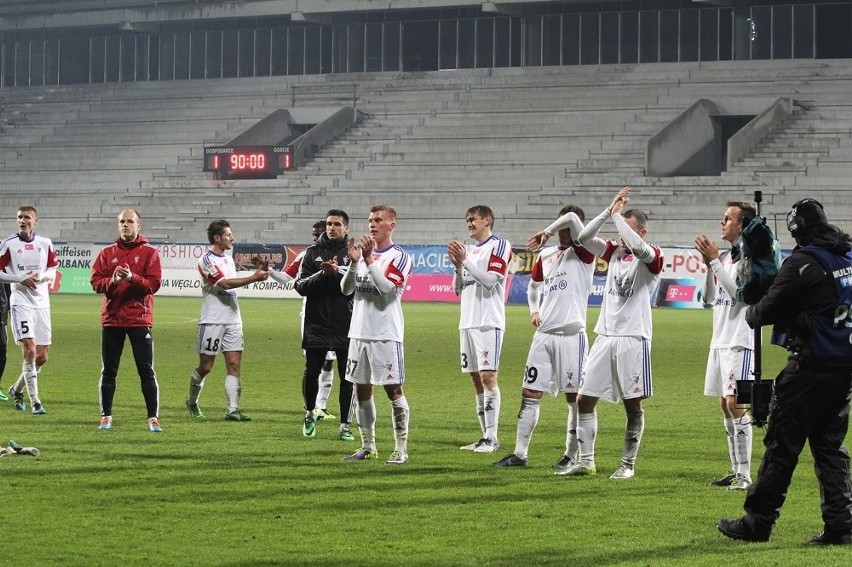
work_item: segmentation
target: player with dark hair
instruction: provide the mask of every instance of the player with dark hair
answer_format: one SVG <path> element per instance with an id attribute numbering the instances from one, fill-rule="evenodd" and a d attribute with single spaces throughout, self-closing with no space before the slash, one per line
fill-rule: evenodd
<path id="1" fill-rule="evenodd" d="M 349 264 L 348 243 L 349 218 L 347 213 L 336 208 L 328 211 L 325 223 L 326 229 L 319 237 L 315 244 L 307 249 L 294 287 L 299 294 L 305 296 L 302 346 L 305 352 L 306 364 L 302 387 L 306 413 L 302 432 L 305 437 L 314 437 L 317 419 L 321 413 L 324 417 L 328 415 L 325 409 L 317 406 L 318 392 L 321 388 L 319 378 L 323 364 L 327 362 L 328 352 L 334 352 L 339 363 L 339 372 L 343 372 L 349 345 L 348 335 L 352 313 L 352 295 L 344 295 L 341 290 L 341 280 Z M 340 385 L 339 401 L 340 405 L 340 421 L 339 436 L 341 440 L 353 441 L 354 437 L 349 429 L 353 390 L 352 383 L 344 380 Z"/>
<path id="2" fill-rule="evenodd" d="M 607 219 L 612 218 L 620 236 L 620 241 L 606 241 L 601 258 L 609 262 L 601 311 L 595 329 L 597 337 L 590 351 L 578 397 L 579 413 L 577 431 L 579 447 L 579 462 L 554 474 L 566 476 L 595 475 L 595 444 L 597 432 L 596 402 L 602 398 L 613 403 L 623 400 L 627 419 L 621 463 L 610 479 L 626 479 L 634 476 L 634 466 L 644 429 L 644 416 L 642 400 L 653 395 L 650 357 L 652 332 L 651 309 L 651 296 L 657 285 L 663 266 L 663 254 L 657 246 L 644 241 L 648 225 L 648 216 L 637 208 L 620 213 L 629 201 L 630 187 L 623 187 L 606 209 L 585 226 L 578 238 L 580 244 L 594 251 L 594 240 Z"/>
<path id="3" fill-rule="evenodd" d="M 401 300 L 412 265 L 411 257 L 399 246 L 393 243 L 392 236 L 396 226 L 396 212 L 390 205 L 377 205 L 371 208 L 368 220 L 369 232 L 357 241 L 350 239 L 348 243 L 349 266 L 340 285 L 343 295 L 355 294 L 349 336 L 350 341 L 346 369 L 346 380 L 355 384 L 358 406 L 357 412 L 362 444 L 360 449 L 343 460 L 358 461 L 377 458 L 375 435 L 376 410 L 373 395 L 373 386 L 382 386 L 391 403 L 395 448 L 384 464 L 401 466 L 409 460 L 407 448 L 409 420 L 409 406 L 403 390 L 405 379 L 403 341 L 404 323 Z"/>
<path id="4" fill-rule="evenodd" d="M 319 386 L 315 403 L 315 421 L 321 421 L 325 419 L 334 419 L 335 416 L 327 412 L 327 402 L 333 386 L 333 363 L 337 358 L 335 351 L 331 350 L 326 353 L 319 377 Z M 294 282 L 298 276 L 307 247 L 295 257 L 282 271 L 270 270 L 270 278 L 283 285 Z M 312 227 L 312 240 L 314 244 L 326 230 L 326 220 L 316 221 Z M 300 328 L 304 334 L 305 306 L 306 298 L 304 298 L 300 315 Z"/>
<path id="5" fill-rule="evenodd" d="M 186 404 L 191 415 L 197 419 L 205 419 L 198 405 L 205 378 L 213 368 L 216 356 L 220 352 L 224 355 L 226 367 L 225 390 L 227 401 L 226 420 L 239 422 L 250 421 L 250 417 L 238 410 L 241 391 L 241 358 L 244 347 L 243 330 L 236 289 L 258 281 L 265 281 L 269 276 L 268 265 L 258 264 L 255 272 L 248 276 L 238 277 L 232 257 L 225 253 L 233 248 L 234 237 L 228 221 L 219 219 L 211 222 L 206 231 L 210 245 L 208 251 L 199 259 L 197 267 L 202 280 L 202 305 L 198 326 L 197 351 L 199 355 L 199 365 L 190 376 L 189 393 Z"/>
<path id="6" fill-rule="evenodd" d="M 789 352 L 788 362 L 775 379 L 764 444 L 766 448 L 755 482 L 747 489 L 744 505 L 745 515 L 738 519 L 721 519 L 716 526 L 723 534 L 733 539 L 757 542 L 767 541 L 780 514 L 800 454 L 806 442 L 810 446 L 819 487 L 823 531 L 808 540 L 815 545 L 852 545 L 852 484 L 849 453 L 843 442 L 848 432 L 852 378 L 852 236 L 829 224 L 822 204 L 813 199 L 804 199 L 794 204 L 787 218 L 787 227 L 797 244 L 791 255 L 786 259 L 766 296 L 746 310 L 746 321 L 754 328 L 772 324 Z"/>
<path id="7" fill-rule="evenodd" d="M 539 249 L 553 233 L 558 231 L 559 245 L 546 248 L 539 254 L 532 268 L 527 294 L 532 323 L 536 330 L 527 359 L 522 388 L 522 399 L 517 421 L 516 443 L 514 452 L 493 464 L 498 467 L 526 466 L 529 444 L 539 419 L 540 402 L 544 392 L 555 396 L 564 391 L 567 407 L 567 418 L 565 450 L 554 466 L 560 470 L 575 464 L 578 447 L 576 431 L 577 423 L 577 393 L 588 351 L 588 342 L 585 329 L 588 298 L 594 276 L 595 254 L 573 242 L 573 238 L 583 230 L 584 210 L 574 205 L 562 207 L 559 218 L 545 230 L 534 235 L 529 242 L 530 249 Z M 606 243 L 598 238 L 595 242 L 602 251 Z"/>
<path id="8" fill-rule="evenodd" d="M 737 381 L 753 380 L 754 358 L 754 333 L 745 322 L 745 303 L 737 299 L 737 273 L 740 268 L 741 252 L 740 243 L 743 230 L 757 214 L 754 204 L 738 201 L 729 201 L 721 221 L 721 238 L 732 245 L 731 250 L 720 252 L 718 245 L 703 234 L 695 239 L 695 247 L 701 253 L 708 268 L 705 300 L 713 304 L 713 330 L 705 377 L 704 395 L 718 398 L 723 416 L 731 467 L 730 472 L 719 479 L 711 482 L 712 486 L 727 487 L 731 490 L 745 490 L 751 482 L 752 422 L 745 408 L 737 405 Z"/>
<path id="9" fill-rule="evenodd" d="M 159 420 L 159 388 L 153 362 L 153 296 L 161 287 L 162 273 L 159 252 L 140 232 L 142 226 L 139 214 L 135 209 L 124 209 L 118 216 L 119 237 L 113 244 L 101 250 L 92 266 L 91 284 L 95 292 L 104 295 L 101 312 L 102 336 L 101 348 L 102 368 L 99 381 L 100 430 L 110 430 L 113 426 L 113 401 L 116 388 L 116 380 L 125 340 L 129 338 L 146 408 L 149 431 L 156 433 L 163 432 Z"/>
<path id="10" fill-rule="evenodd" d="M 512 252 L 509 240 L 491 234 L 494 224 L 494 212 L 486 205 L 476 205 L 466 210 L 465 219 L 469 235 L 474 242 L 467 246 L 457 240 L 450 240 L 447 249 L 448 255 L 455 268 L 453 283 L 455 292 L 460 298 L 461 313 L 459 326 L 461 370 L 470 374 L 474 386 L 477 415 L 481 431 L 480 440 L 460 448 L 480 453 L 493 453 L 499 448 L 498 431 L 501 397 L 498 381 L 498 370 L 505 326 L 505 282 Z"/>
<path id="11" fill-rule="evenodd" d="M 23 391 L 26 387 L 31 404 L 33 414 L 38 415 L 47 413 L 41 402 L 38 389 L 38 375 L 48 359 L 52 335 L 49 293 L 48 286 L 55 279 L 58 262 L 51 239 L 34 232 L 39 220 L 36 208 L 31 205 L 23 205 L 18 208 L 16 216 L 18 232 L 0 242 L 0 283 L 9 283 L 11 290 L 9 300 L 13 335 L 17 344 L 21 345 L 23 362 L 21 374 L 8 391 L 16 409 L 24 412 L 26 408 L 23 399 Z"/>

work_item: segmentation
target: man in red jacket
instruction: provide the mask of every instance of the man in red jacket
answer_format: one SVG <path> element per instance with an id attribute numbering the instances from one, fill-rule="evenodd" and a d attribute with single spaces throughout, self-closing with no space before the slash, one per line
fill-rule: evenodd
<path id="1" fill-rule="evenodd" d="M 153 365 L 153 342 L 151 330 L 153 319 L 153 296 L 160 288 L 162 276 L 159 253 L 140 232 L 142 226 L 138 212 L 132 209 L 124 209 L 118 217 L 119 237 L 114 244 L 103 249 L 99 254 L 92 268 L 91 284 L 96 292 L 104 294 L 101 312 L 102 334 L 102 369 L 99 382 L 101 419 L 99 429 L 108 430 L 112 428 L 112 406 L 116 383 L 116 377 L 126 337 L 129 337 L 147 409 L 149 431 L 157 433 L 163 431 L 158 421 L 159 401 L 159 389 Z"/>

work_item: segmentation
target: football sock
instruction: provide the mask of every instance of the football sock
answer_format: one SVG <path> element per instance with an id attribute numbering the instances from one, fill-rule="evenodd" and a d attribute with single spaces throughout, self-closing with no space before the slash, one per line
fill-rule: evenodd
<path id="1" fill-rule="evenodd" d="M 752 424 L 750 415 L 745 413 L 741 418 L 734 420 L 735 435 L 734 436 L 734 442 L 736 457 L 736 473 L 751 478 L 750 469 L 752 446 Z"/>
<path id="2" fill-rule="evenodd" d="M 19 376 L 14 383 L 14 388 L 15 392 L 21 393 L 25 386 L 25 374 L 22 372 Z"/>
<path id="3" fill-rule="evenodd" d="M 485 437 L 486 425 L 485 427 L 484 398 L 484 393 L 480 393 L 476 395 L 476 405 L 477 417 L 480 425 L 481 431 L 481 437 Z"/>
<path id="4" fill-rule="evenodd" d="M 199 400 L 200 394 L 204 386 L 204 377 L 202 377 L 198 374 L 197 370 L 193 370 L 190 379 L 188 401 L 189 404 L 197 404 Z"/>
<path id="5" fill-rule="evenodd" d="M 498 433 L 499 417 L 501 400 L 499 387 L 494 387 L 483 390 L 484 404 L 485 438 L 491 439 L 496 441 L 498 438 Z"/>
<path id="6" fill-rule="evenodd" d="M 331 392 L 333 381 L 333 370 L 323 371 L 320 372 L 319 379 L 319 389 L 316 398 L 315 407 L 325 410 L 327 406 L 327 402 Z"/>
<path id="7" fill-rule="evenodd" d="M 359 428 L 362 440 L 362 448 L 367 450 L 376 451 L 375 440 L 375 429 L 376 415 L 374 399 L 372 397 L 368 400 L 364 401 L 359 401 L 357 412 L 359 424 Z"/>
<path id="8" fill-rule="evenodd" d="M 35 363 L 31 362 L 24 362 L 22 366 L 22 372 L 31 404 L 33 405 L 41 403 L 39 397 L 37 379 L 37 375 Z"/>
<path id="9" fill-rule="evenodd" d="M 627 414 L 627 422 L 625 431 L 624 448 L 622 463 L 633 466 L 635 463 L 644 429 L 644 411 L 640 410 Z"/>
<path id="10" fill-rule="evenodd" d="M 239 410 L 239 402 L 241 389 L 240 384 L 240 378 L 233 375 L 225 375 L 225 390 L 228 403 L 228 413 L 229 413 Z"/>
<path id="11" fill-rule="evenodd" d="M 514 453 L 517 457 L 526 459 L 528 455 L 529 444 L 540 415 L 540 399 L 522 397 L 517 423 L 516 442 Z"/>
<path id="12" fill-rule="evenodd" d="M 735 443 L 735 435 L 734 418 L 724 418 L 724 426 L 726 434 L 729 456 L 731 463 L 731 470 L 736 474 L 737 464 L 737 459 Z"/>
<path id="13" fill-rule="evenodd" d="M 595 466 L 594 455 L 595 457 L 595 443 L 597 431 L 597 415 L 595 411 L 591 413 L 579 413 L 578 417 L 577 436 L 580 462 L 588 466 Z"/>
<path id="14" fill-rule="evenodd" d="M 578 410 L 576 401 L 572 402 L 567 402 L 568 409 L 567 424 L 566 446 L 565 455 L 576 459 L 578 449 L 577 434 Z"/>
<path id="15" fill-rule="evenodd" d="M 392 419 L 394 431 L 395 445 L 395 450 L 400 452 L 407 453 L 407 447 L 409 420 L 409 407 L 405 395 L 399 398 L 391 401 L 392 409 Z"/>

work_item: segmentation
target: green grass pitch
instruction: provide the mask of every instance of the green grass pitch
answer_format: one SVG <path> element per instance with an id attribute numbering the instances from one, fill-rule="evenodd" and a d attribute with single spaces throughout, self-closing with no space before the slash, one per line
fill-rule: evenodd
<path id="1" fill-rule="evenodd" d="M 848 565 L 848 549 L 810 549 L 804 540 L 822 528 L 810 454 L 805 450 L 771 543 L 748 544 L 726 540 L 713 526 L 719 517 L 740 515 L 743 494 L 710 488 L 707 482 L 727 471 L 727 453 L 718 402 L 702 395 L 711 312 L 656 309 L 653 360 L 655 396 L 646 402 L 646 429 L 633 480 L 608 480 L 621 455 L 624 421 L 622 407 L 603 403 L 599 406 L 598 476 L 574 479 L 553 477 L 551 466 L 564 449 L 565 407 L 563 399 L 545 399 L 530 451 L 529 469 L 498 470 L 490 464 L 513 449 L 521 378 L 532 332 L 525 306 L 510 306 L 500 375 L 503 403 L 499 453 L 490 456 L 459 451 L 458 447 L 479 437 L 470 379 L 457 368 L 457 305 L 406 303 L 406 393 L 411 407 L 410 462 L 402 467 L 383 466 L 382 460 L 347 464 L 340 460 L 358 445 L 337 440 L 335 424 L 321 424 L 315 439 L 303 439 L 300 382 L 303 365 L 299 335 L 299 300 L 241 300 L 247 344 L 243 362 L 243 410 L 254 418 L 250 423 L 224 422 L 223 360 L 218 360 L 200 400 L 208 421 L 192 422 L 184 406 L 189 374 L 197 362 L 194 346 L 199 299 L 163 298 L 156 299 L 155 362 L 160 384 L 162 434 L 149 433 L 129 345 L 117 381 L 113 431 L 98 431 L 99 299 L 91 296 L 53 297 L 54 345 L 39 382 L 47 416 L 16 412 L 8 401 L 0 407 L 0 438 L 38 447 L 42 456 L 0 458 L 1 520 L 5 543 L 0 565 L 219 565 L 223 566 L 296 565 L 338 566 L 545 565 Z M 382 458 L 393 449 L 389 403 L 377 396 L 377 441 Z M 773 378 L 784 358 L 780 348 L 764 348 L 764 376 Z M 7 388 L 19 371 L 20 352 L 13 344 L 2 387 Z M 756 430 L 754 473 L 762 453 L 763 430 Z M 598 315 L 595 308 L 589 312 L 590 330 Z M 336 415 L 336 384 L 330 407 Z"/>

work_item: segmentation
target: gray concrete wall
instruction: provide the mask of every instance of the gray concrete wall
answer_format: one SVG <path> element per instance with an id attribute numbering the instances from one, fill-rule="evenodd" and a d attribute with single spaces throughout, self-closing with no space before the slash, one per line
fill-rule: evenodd
<path id="1" fill-rule="evenodd" d="M 744 156 L 753 149 L 756 143 L 767 136 L 791 115 L 793 108 L 793 101 L 789 98 L 780 98 L 757 116 L 738 132 L 728 139 L 727 154 L 726 158 L 728 167 Z"/>
<path id="2" fill-rule="evenodd" d="M 721 142 L 717 133 L 717 127 L 711 119 L 711 115 L 718 113 L 718 108 L 712 101 L 700 99 L 669 124 L 649 139 L 646 151 L 646 171 L 648 176 L 701 175 L 719 175 L 721 160 Z"/>

